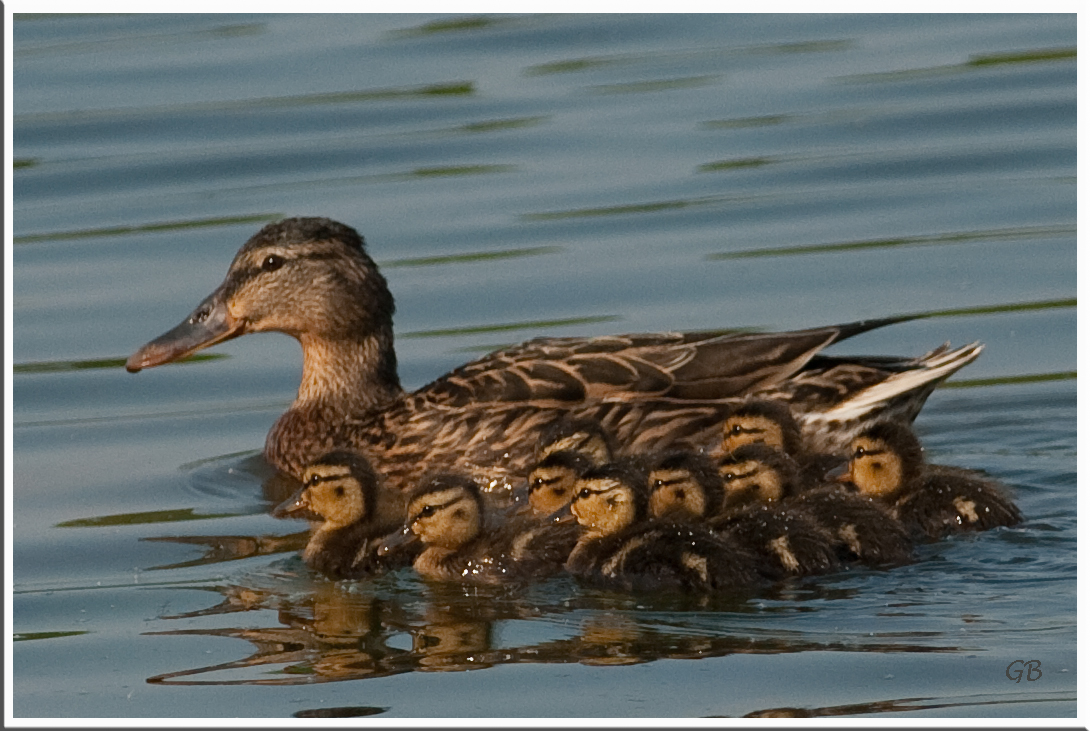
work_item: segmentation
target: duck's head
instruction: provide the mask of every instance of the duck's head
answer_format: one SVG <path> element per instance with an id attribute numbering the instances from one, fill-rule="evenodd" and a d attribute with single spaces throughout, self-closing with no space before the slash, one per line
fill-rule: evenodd
<path id="1" fill-rule="evenodd" d="M 307 346 L 309 342 L 378 341 L 376 359 L 386 358 L 391 362 L 382 364 L 396 381 L 396 364 L 392 359 L 392 319 L 395 304 L 383 276 L 366 252 L 362 238 L 354 229 L 326 218 L 290 218 L 264 227 L 237 252 L 222 283 L 178 326 L 142 347 L 130 357 L 125 367 L 132 372 L 181 359 L 200 349 L 252 332 L 277 331 L 291 335 Z"/>
<path id="2" fill-rule="evenodd" d="M 681 520 L 697 520 L 718 512 L 723 496 L 722 482 L 712 462 L 704 455 L 687 451 L 671 452 L 656 460 L 651 467 L 648 480 L 649 496 L 649 512 L 653 517 Z"/>
<path id="3" fill-rule="evenodd" d="M 272 515 L 279 518 L 300 517 L 323 521 L 325 528 L 336 529 L 374 518 L 378 479 L 377 475 L 363 456 L 348 451 L 338 451 L 329 453 L 307 466 L 303 475 L 303 486 L 290 498 L 275 508 Z"/>
<path id="4" fill-rule="evenodd" d="M 723 452 L 728 453 L 748 444 L 764 444 L 781 450 L 790 455 L 796 455 L 801 447 L 801 434 L 796 420 L 787 405 L 779 401 L 765 400 L 747 400 L 731 410 L 723 425 Z"/>
<path id="5" fill-rule="evenodd" d="M 580 419 L 569 417 L 562 417 L 543 431 L 538 443 L 537 453 L 539 461 L 552 453 L 561 451 L 574 452 L 585 456 L 596 466 L 612 462 L 617 448 L 615 437 L 598 422 L 592 419 Z"/>
<path id="6" fill-rule="evenodd" d="M 895 497 L 904 486 L 918 475 L 924 463 L 923 449 L 909 426 L 888 420 L 867 428 L 851 441 L 847 478 L 864 494 L 883 499 Z"/>
<path id="7" fill-rule="evenodd" d="M 478 487 L 470 478 L 459 474 L 445 473 L 425 477 L 409 496 L 407 513 L 406 528 L 417 536 L 424 544 L 454 550 L 477 537 L 481 530 L 482 516 L 482 503 Z"/>
<path id="8" fill-rule="evenodd" d="M 577 452 L 563 450 L 549 453 L 534 466 L 528 474 L 529 504 L 534 512 L 540 515 L 549 515 L 567 506 L 574 496 L 578 478 L 593 466 L 589 458 Z"/>
<path id="9" fill-rule="evenodd" d="M 721 459 L 718 464 L 718 472 L 723 482 L 724 496 L 724 507 L 732 507 L 752 502 L 776 502 L 794 490 L 797 479 L 797 468 L 793 460 L 780 450 L 763 444 L 752 444 L 739 448 Z"/>
<path id="10" fill-rule="evenodd" d="M 577 482 L 577 491 L 571 505 L 571 511 L 578 521 L 589 533 L 606 536 L 614 534 L 644 518 L 647 508 L 646 489 L 642 475 L 627 464 L 612 463 L 589 470 Z"/>

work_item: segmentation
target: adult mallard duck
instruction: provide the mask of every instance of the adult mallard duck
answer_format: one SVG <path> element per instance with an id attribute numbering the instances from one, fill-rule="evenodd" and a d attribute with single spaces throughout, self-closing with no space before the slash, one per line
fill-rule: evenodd
<path id="1" fill-rule="evenodd" d="M 845 428 L 880 414 L 912 419 L 935 384 L 978 356 L 977 344 L 950 351 L 942 348 L 921 358 L 842 358 L 819 355 L 823 348 L 859 333 L 908 318 L 892 318 L 792 332 L 756 334 L 725 331 L 576 338 L 542 338 L 496 352 L 461 367 L 414 392 L 404 392 L 398 378 L 393 341 L 394 299 L 355 229 L 325 218 L 291 218 L 264 227 L 239 249 L 222 284 L 178 326 L 137 350 L 125 365 L 132 372 L 178 360 L 198 350 L 247 333 L 277 330 L 297 338 L 303 347 L 303 373 L 297 397 L 268 433 L 264 452 L 268 462 L 296 477 L 319 455 L 341 447 L 363 452 L 390 484 L 407 490 L 428 470 L 455 469 L 469 472 L 481 485 L 524 477 L 542 432 L 563 416 L 594 419 L 616 436 L 620 447 L 630 453 L 656 451 L 681 443 L 697 446 L 715 443 L 726 403 L 751 393 L 792 403 L 805 433 L 841 434 Z"/>
<path id="2" fill-rule="evenodd" d="M 1002 526 L 1011 527 L 1021 522 L 1021 513 L 996 482 L 979 473 L 960 468 L 926 463 L 921 445 L 910 428 L 894 422 L 883 422 L 868 428 L 852 441 L 850 463 L 842 479 L 849 480 L 864 494 L 888 504 L 893 515 L 914 535 L 935 539 L 956 532 L 982 531 Z"/>

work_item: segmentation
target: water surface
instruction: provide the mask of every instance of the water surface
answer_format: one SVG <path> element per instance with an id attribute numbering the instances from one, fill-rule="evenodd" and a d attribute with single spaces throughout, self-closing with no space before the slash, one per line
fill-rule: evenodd
<path id="1" fill-rule="evenodd" d="M 15 717 L 568 716 L 1074 716 L 1076 695 L 1076 37 L 1074 16 L 308 16 L 24 16 L 14 19 L 14 120 L 12 613 Z M 177 323 L 220 281 L 237 247 L 266 222 L 288 215 L 326 215 L 359 228 L 395 292 L 398 359 L 404 386 L 413 389 L 486 350 L 531 337 L 736 327 L 790 329 L 907 313 L 932 314 L 837 345 L 838 352 L 918 355 L 942 343 L 985 342 L 985 354 L 932 397 L 916 423 L 931 460 L 984 470 L 1008 484 L 1026 516 L 1025 526 L 921 546 L 919 563 L 890 571 L 855 570 L 781 585 L 753 596 L 687 600 L 587 591 L 565 578 L 503 591 L 428 586 L 409 573 L 337 585 L 309 572 L 298 557 L 301 525 L 267 515 L 285 489 L 259 457 L 266 430 L 292 399 L 301 368 L 298 346 L 283 335 L 246 338 L 216 347 L 207 358 L 131 375 L 121 365 L 133 349 Z M 1040 660 L 1041 678 L 1014 682 L 1004 673 L 1012 661 Z"/>

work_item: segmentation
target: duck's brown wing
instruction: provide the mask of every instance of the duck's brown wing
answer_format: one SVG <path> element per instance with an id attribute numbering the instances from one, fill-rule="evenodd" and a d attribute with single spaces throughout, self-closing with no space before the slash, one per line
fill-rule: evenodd
<path id="1" fill-rule="evenodd" d="M 760 333 L 720 330 L 703 332 L 605 336 L 590 338 L 539 338 L 492 353 L 457 369 L 415 392 L 434 403 L 458 406 L 478 402 L 507 402 L 526 401 L 569 406 L 590 400 L 619 400 L 655 397 L 685 400 L 714 400 L 741 396 L 774 386 L 797 374 L 821 349 L 853 335 L 910 318 L 900 316 L 792 332 Z"/>

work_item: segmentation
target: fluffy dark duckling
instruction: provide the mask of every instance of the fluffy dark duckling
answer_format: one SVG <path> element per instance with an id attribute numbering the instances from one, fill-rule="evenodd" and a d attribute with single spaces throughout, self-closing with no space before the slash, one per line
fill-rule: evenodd
<path id="1" fill-rule="evenodd" d="M 719 536 L 701 525 L 647 521 L 647 497 L 644 476 L 630 465 L 621 463 L 595 468 L 580 478 L 578 491 L 570 509 L 584 531 L 565 565 L 573 575 L 600 586 L 628 591 L 653 591 L 668 590 L 698 593 L 708 593 L 752 587 L 763 582 L 759 558 L 745 548 Z"/>
<path id="2" fill-rule="evenodd" d="M 785 402 L 760 399 L 747 399 L 731 409 L 723 425 L 722 451 L 727 454 L 748 444 L 764 444 L 782 451 L 794 460 L 800 471 L 800 485 L 806 486 L 819 484 L 828 472 L 843 462 L 842 458 L 834 454 L 812 453 L 805 450 L 802 434 L 797 421 L 789 406 Z"/>
<path id="3" fill-rule="evenodd" d="M 414 534 L 424 547 L 412 565 L 423 578 L 495 584 L 544 577 L 560 570 L 576 540 L 578 531 L 572 522 L 556 524 L 533 520 L 508 519 L 500 524 L 496 516 L 486 515 L 479 488 L 468 476 L 447 473 L 426 476 L 407 498 L 406 520 L 400 536 L 407 537 Z M 383 553 L 399 545 L 402 539 L 391 539 L 378 550 Z"/>
<path id="4" fill-rule="evenodd" d="M 847 477 L 865 495 L 871 496 L 888 504 L 892 513 L 912 534 L 934 539 L 958 532 L 989 530 L 996 527 L 1017 525 L 1022 519 L 1020 511 L 1004 493 L 999 484 L 971 471 L 955 467 L 926 464 L 921 444 L 910 429 L 896 422 L 883 422 L 864 431 L 853 440 Z"/>
<path id="5" fill-rule="evenodd" d="M 412 558 L 403 552 L 388 553 L 380 558 L 375 552 L 383 537 L 397 529 L 403 520 L 405 500 L 401 492 L 383 489 L 379 484 L 379 478 L 363 456 L 347 451 L 336 451 L 325 455 L 305 468 L 302 487 L 290 498 L 273 510 L 274 517 L 307 517 L 313 521 L 312 533 L 303 553 L 303 558 L 309 567 L 333 579 L 359 578 L 380 569 L 408 563 Z"/>
<path id="6" fill-rule="evenodd" d="M 721 512 L 724 498 L 723 483 L 712 460 L 703 453 L 682 450 L 669 452 L 649 461 L 648 471 L 649 513 L 656 519 L 674 522 L 698 522 Z"/>
<path id="7" fill-rule="evenodd" d="M 720 461 L 719 470 L 724 480 L 728 510 L 735 510 L 748 503 L 762 504 L 769 507 L 781 505 L 790 512 L 806 514 L 832 538 L 833 544 L 842 560 L 858 560 L 872 566 L 909 563 L 912 559 L 912 541 L 903 527 L 876 503 L 833 484 L 807 489 L 799 484 L 800 474 L 790 457 L 780 451 L 764 445 L 755 444 L 741 447 Z"/>

